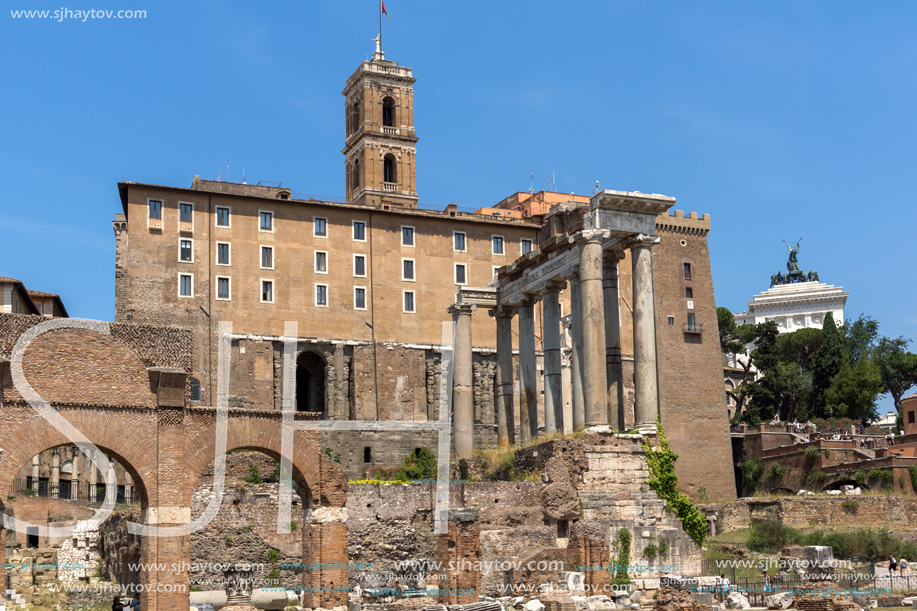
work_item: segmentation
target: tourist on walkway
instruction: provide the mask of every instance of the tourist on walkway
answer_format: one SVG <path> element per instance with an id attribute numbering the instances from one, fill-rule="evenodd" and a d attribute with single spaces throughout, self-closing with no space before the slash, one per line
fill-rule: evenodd
<path id="1" fill-rule="evenodd" d="M 900 576 L 903 577 L 907 577 L 907 572 L 908 564 L 906 560 L 907 559 L 901 558 L 899 564 L 899 568 Z"/>
<path id="2" fill-rule="evenodd" d="M 895 573 L 897 569 L 897 563 L 895 558 L 893 555 L 889 555 L 889 571 L 890 577 L 894 577 Z"/>
<path id="3" fill-rule="evenodd" d="M 115 596 L 113 600 L 112 608 L 111 606 L 112 611 L 122 611 L 125 609 L 125 605 L 121 603 L 121 599 L 119 596 Z"/>
<path id="4" fill-rule="evenodd" d="M 140 611 L 140 606 L 139 593 L 135 591 L 131 600 L 129 604 L 130 611 Z"/>

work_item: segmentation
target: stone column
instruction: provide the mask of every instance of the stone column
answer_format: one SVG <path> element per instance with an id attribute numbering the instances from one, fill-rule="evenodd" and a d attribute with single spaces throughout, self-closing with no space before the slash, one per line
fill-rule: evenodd
<path id="1" fill-rule="evenodd" d="M 515 439 L 513 401 L 513 368 L 512 345 L 512 321 L 514 313 L 514 309 L 502 307 L 490 312 L 496 318 L 497 332 L 497 357 L 495 381 L 497 385 L 497 403 L 498 443 L 499 447 L 507 447 L 515 444 Z"/>
<path id="2" fill-rule="evenodd" d="M 333 360 L 335 371 L 335 378 L 334 382 L 335 394 L 333 398 L 334 412 L 333 418 L 338 419 L 345 420 L 349 419 L 349 409 L 347 393 L 346 379 L 344 374 L 345 362 L 344 346 L 341 342 L 334 346 Z"/>
<path id="3" fill-rule="evenodd" d="M 608 419 L 609 423 L 618 430 L 622 431 L 626 430 L 623 377 L 621 354 L 621 342 L 618 291 L 618 261 L 624 257 L 623 253 L 619 251 L 610 251 L 605 253 L 603 271 L 603 286 L 605 317 L 606 362 Z"/>
<path id="4" fill-rule="evenodd" d="M 52 448 L 52 464 L 49 491 L 49 495 L 53 498 L 59 498 L 60 472 L 60 455 L 59 448 Z"/>
<path id="5" fill-rule="evenodd" d="M 556 288 L 549 287 L 543 298 L 543 340 L 544 362 L 544 389 L 545 433 L 550 434 L 563 429 L 563 400 L 561 380 L 560 327 L 560 313 L 559 296 Z"/>
<path id="6" fill-rule="evenodd" d="M 96 456 L 96 451 L 90 450 L 91 455 L 88 463 L 88 467 L 90 475 L 89 488 L 89 494 L 88 499 L 93 502 L 96 502 L 97 498 L 98 468 L 97 469 L 93 460 Z"/>
<path id="7" fill-rule="evenodd" d="M 125 491 L 124 495 L 125 503 L 129 504 L 133 502 L 133 482 L 132 477 L 129 472 L 125 471 Z"/>
<path id="8" fill-rule="evenodd" d="M 472 328 L 471 314 L 478 306 L 471 304 L 455 304 L 448 308 L 455 322 L 453 393 L 453 427 L 456 458 L 466 458 L 471 456 L 473 448 L 473 429 L 474 423 L 473 400 Z"/>
<path id="9" fill-rule="evenodd" d="M 640 432 L 652 433 L 656 431 L 656 420 L 658 416 L 658 399 L 653 275 L 651 246 L 659 240 L 653 236 L 641 236 L 631 246 L 631 251 L 633 266 L 633 297 L 635 384 L 635 425 Z"/>
<path id="10" fill-rule="evenodd" d="M 583 324 L 582 320 L 581 289 L 580 279 L 576 276 L 570 279 L 571 301 L 571 377 L 573 416 L 573 431 L 579 431 L 585 427 L 585 418 L 582 371 L 582 357 L 583 339 L 582 332 Z"/>
<path id="11" fill-rule="evenodd" d="M 72 450 L 72 455 L 71 462 L 72 466 L 71 473 L 71 500 L 79 500 L 79 489 L 81 481 L 81 472 L 80 465 L 82 454 L 78 447 L 74 446 Z"/>
<path id="12" fill-rule="evenodd" d="M 523 444 L 528 442 L 537 435 L 538 424 L 537 413 L 537 387 L 534 315 L 534 299 L 527 299 L 519 308 L 519 356 L 522 387 L 522 395 L 520 401 L 520 420 L 521 440 Z"/>
<path id="13" fill-rule="evenodd" d="M 32 459 L 32 489 L 37 496 L 39 494 L 40 486 L 40 455 L 35 455 Z"/>
<path id="14" fill-rule="evenodd" d="M 481 589 L 481 570 L 479 570 L 480 548 L 480 524 L 478 520 L 478 509 L 474 508 L 449 509 L 448 520 L 448 532 L 439 536 L 436 549 L 436 559 L 442 568 L 435 583 L 441 592 L 438 597 L 441 604 L 448 605 L 458 605 L 476 603 Z"/>
<path id="15" fill-rule="evenodd" d="M 583 331 L 583 374 L 585 426 L 608 425 L 606 368 L 605 363 L 605 330 L 604 301 L 602 285 L 602 274 L 603 258 L 601 233 L 583 232 L 587 238 L 582 247 L 580 258 L 581 304 Z"/>
<path id="16" fill-rule="evenodd" d="M 348 593 L 349 571 L 347 567 L 348 559 L 348 531 L 345 507 L 312 507 L 305 512 L 302 539 L 303 565 L 319 567 L 313 570 L 302 570 L 303 599 L 304 607 L 312 609 L 346 609 L 348 604 Z"/>
<path id="17" fill-rule="evenodd" d="M 117 501 L 117 480 L 113 461 L 109 455 L 108 458 L 108 468 L 105 482 L 106 484 L 106 491 L 105 496 L 106 500 L 113 502 Z"/>

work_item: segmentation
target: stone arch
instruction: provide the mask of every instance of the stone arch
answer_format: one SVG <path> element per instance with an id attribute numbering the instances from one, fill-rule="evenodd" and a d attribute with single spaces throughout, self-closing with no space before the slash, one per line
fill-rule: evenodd
<path id="1" fill-rule="evenodd" d="M 386 127 L 394 127 L 396 122 L 396 104 L 394 99 L 390 96 L 383 97 L 382 106 L 382 125 Z"/>
<path id="2" fill-rule="evenodd" d="M 398 182 L 397 161 L 394 155 L 390 153 L 384 156 L 383 161 L 383 174 L 384 182 L 392 184 L 397 184 Z"/>
<path id="3" fill-rule="evenodd" d="M 295 385 L 296 391 L 296 399 L 295 408 L 297 412 L 310 412 L 325 415 L 327 376 L 327 360 L 324 355 L 316 351 L 308 350 L 298 353 L 296 361 Z"/>

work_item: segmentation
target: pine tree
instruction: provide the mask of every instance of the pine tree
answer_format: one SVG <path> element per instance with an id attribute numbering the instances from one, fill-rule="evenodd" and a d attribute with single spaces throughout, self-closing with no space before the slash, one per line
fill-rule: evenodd
<path id="1" fill-rule="evenodd" d="M 825 317 L 820 343 L 818 348 L 812 356 L 813 361 L 812 400 L 811 404 L 813 415 L 820 416 L 830 416 L 830 413 L 826 413 L 826 395 L 831 386 L 835 376 L 840 372 L 843 366 L 849 359 L 843 336 L 836 326 L 832 313 L 828 312 Z"/>

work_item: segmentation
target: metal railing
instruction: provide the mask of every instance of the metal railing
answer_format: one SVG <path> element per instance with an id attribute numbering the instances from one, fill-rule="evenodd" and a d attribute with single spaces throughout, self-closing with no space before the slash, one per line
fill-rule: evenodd
<path id="1" fill-rule="evenodd" d="M 699 323 L 683 323 L 683 331 L 686 333 L 691 333 L 702 334 L 704 331 L 704 325 Z"/>
<path id="2" fill-rule="evenodd" d="M 106 484 L 92 484 L 88 482 L 78 482 L 64 481 L 54 484 L 47 480 L 33 482 L 31 478 L 24 477 L 15 480 L 10 494 L 14 496 L 27 497 L 54 498 L 100 504 L 104 502 L 106 497 Z M 118 504 L 131 504 L 139 501 L 132 486 L 128 493 L 126 486 L 120 485 L 112 491 Z"/>

